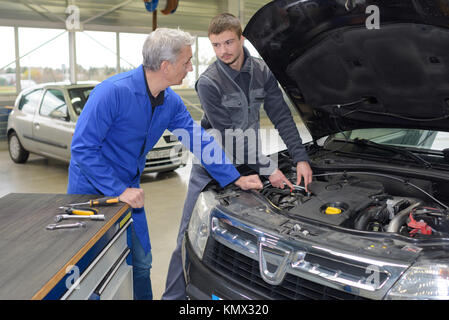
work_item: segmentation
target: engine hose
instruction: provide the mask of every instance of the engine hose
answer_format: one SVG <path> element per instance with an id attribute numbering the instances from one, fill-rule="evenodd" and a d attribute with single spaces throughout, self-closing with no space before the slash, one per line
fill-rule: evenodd
<path id="1" fill-rule="evenodd" d="M 369 222 L 378 220 L 379 216 L 386 207 L 386 204 L 379 209 L 375 211 L 374 210 L 370 210 L 361 215 L 354 225 L 355 229 L 360 230 L 366 230 L 366 226 L 367 226 Z"/>
<path id="2" fill-rule="evenodd" d="M 419 200 L 418 202 L 413 203 L 408 207 L 404 209 L 397 213 L 393 219 L 390 222 L 387 228 L 386 232 L 390 232 L 394 233 L 398 232 L 401 226 L 405 223 L 407 218 L 412 210 L 422 204 Z"/>

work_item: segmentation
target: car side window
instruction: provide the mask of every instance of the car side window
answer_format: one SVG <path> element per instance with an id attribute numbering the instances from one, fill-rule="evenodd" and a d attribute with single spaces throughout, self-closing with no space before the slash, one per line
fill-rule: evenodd
<path id="1" fill-rule="evenodd" d="M 48 89 L 45 93 L 42 104 L 40 110 L 40 115 L 58 119 L 63 120 L 68 120 L 68 116 L 67 105 L 62 91 L 55 89 Z"/>
<path id="2" fill-rule="evenodd" d="M 35 111 L 38 107 L 42 94 L 43 90 L 42 89 L 38 89 L 24 95 L 22 97 L 19 103 L 18 109 L 26 113 L 34 115 Z"/>
<path id="3" fill-rule="evenodd" d="M 70 97 L 73 109 L 78 116 L 80 115 L 86 103 L 91 91 L 93 90 L 93 87 L 84 87 L 82 88 L 76 88 L 70 89 L 68 90 L 69 96 Z"/>

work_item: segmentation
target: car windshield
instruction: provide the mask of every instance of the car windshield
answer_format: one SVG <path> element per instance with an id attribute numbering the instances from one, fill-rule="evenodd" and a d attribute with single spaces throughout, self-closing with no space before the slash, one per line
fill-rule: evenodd
<path id="1" fill-rule="evenodd" d="M 354 140 L 361 139 L 367 140 L 379 144 L 406 147 L 431 150 L 436 150 L 441 151 L 449 147 L 449 132 L 434 131 L 430 130 L 406 129 L 378 128 L 380 129 L 359 129 L 336 134 L 334 135 L 334 139 Z"/>
<path id="2" fill-rule="evenodd" d="M 68 90 L 71 103 L 76 114 L 79 116 L 81 112 L 82 111 L 91 91 L 92 91 L 94 87 L 93 86 L 91 87 L 74 88 Z"/>

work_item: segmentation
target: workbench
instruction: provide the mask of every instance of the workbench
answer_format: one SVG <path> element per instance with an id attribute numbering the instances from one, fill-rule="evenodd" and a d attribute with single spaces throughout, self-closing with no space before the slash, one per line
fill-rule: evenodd
<path id="1" fill-rule="evenodd" d="M 99 214 L 105 214 L 105 221 L 80 220 L 86 223 L 85 228 L 46 230 L 47 225 L 54 223 L 54 217 L 62 211 L 58 207 L 73 203 L 83 202 L 99 197 L 90 195 L 42 194 L 33 194 L 11 193 L 0 199 L 0 299 L 108 299 L 132 299 L 132 273 L 129 235 L 132 222 L 130 206 L 122 203 L 104 207 L 97 207 Z M 58 223 L 72 223 L 76 220 L 64 220 Z"/>

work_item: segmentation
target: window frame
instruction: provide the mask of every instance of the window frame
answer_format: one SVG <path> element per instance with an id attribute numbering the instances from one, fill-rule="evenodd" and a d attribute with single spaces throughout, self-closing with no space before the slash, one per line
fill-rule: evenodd
<path id="1" fill-rule="evenodd" d="M 24 93 L 23 93 L 18 104 L 18 110 L 19 110 L 24 113 L 29 114 L 34 116 L 35 115 L 37 110 L 39 110 L 41 105 L 44 92 L 44 89 L 42 88 L 37 88 Z M 24 111 L 24 104 L 22 104 L 22 101 L 28 96 L 37 92 L 40 93 L 40 96 L 37 101 L 39 101 L 38 102 L 35 107 L 34 106 L 33 112 L 28 112 L 26 108 Z"/>
<path id="2" fill-rule="evenodd" d="M 42 96 L 39 108 L 39 116 L 46 117 L 52 119 L 54 119 L 68 122 L 69 121 L 70 121 L 69 107 L 67 103 L 66 95 L 64 94 L 64 90 L 59 88 L 46 88 L 45 91 Z M 51 112 L 48 114 L 43 114 L 42 112 L 42 108 L 44 105 L 45 98 L 47 94 L 48 93 L 52 91 L 56 91 L 60 92 L 62 96 L 65 103 L 66 108 L 65 117 L 59 117 L 53 116 L 52 117 Z M 57 109 L 53 109 L 53 111 L 55 110 Z"/>

